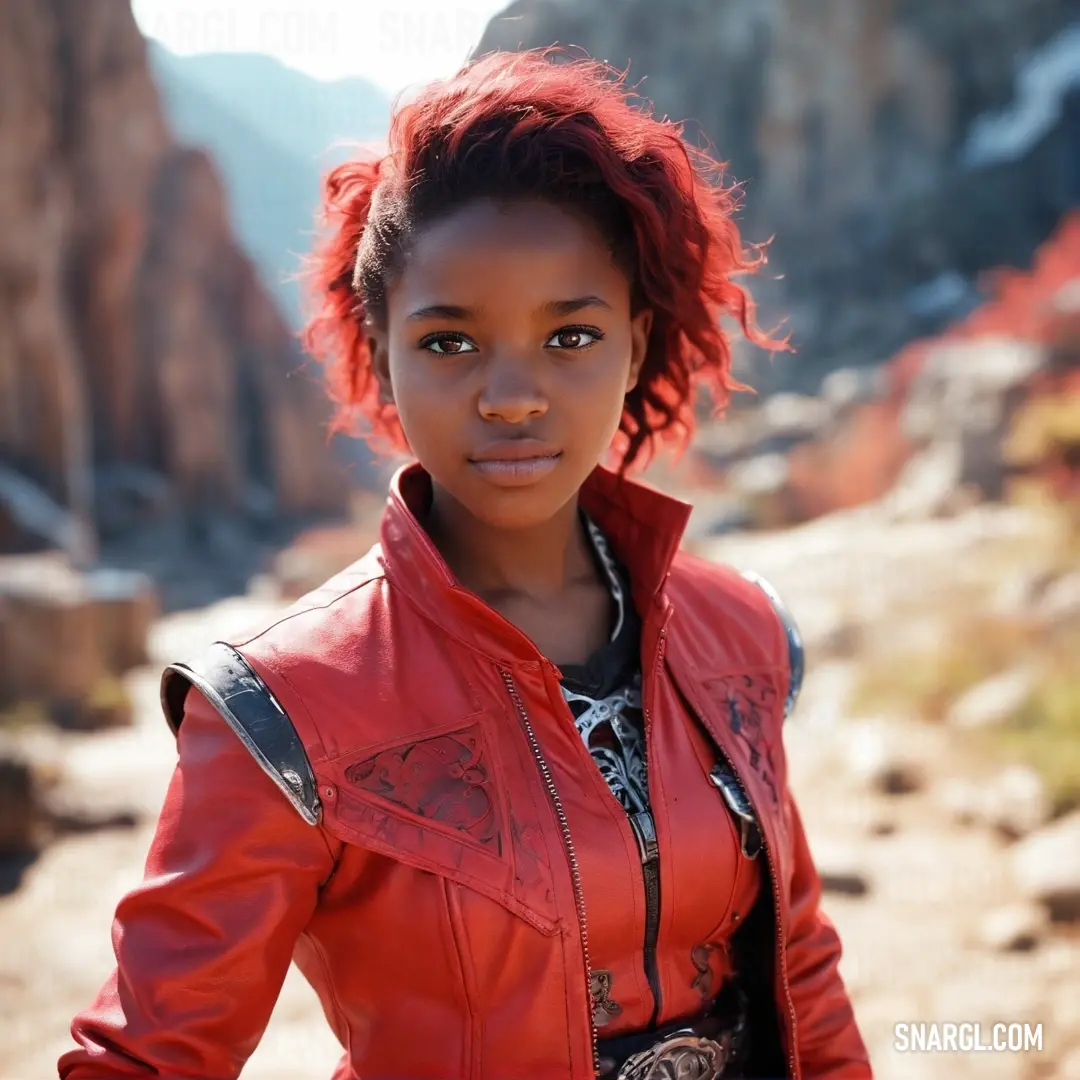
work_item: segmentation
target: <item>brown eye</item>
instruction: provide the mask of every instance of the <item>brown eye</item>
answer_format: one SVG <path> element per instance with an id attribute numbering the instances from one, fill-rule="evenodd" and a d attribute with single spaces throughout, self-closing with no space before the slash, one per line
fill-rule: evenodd
<path id="1" fill-rule="evenodd" d="M 583 349 L 593 344 L 603 336 L 599 331 L 582 327 L 567 327 L 556 332 L 546 344 L 550 347 L 568 350 L 576 350 Z"/>
<path id="2" fill-rule="evenodd" d="M 448 335 L 438 335 L 426 339 L 421 343 L 421 347 L 438 355 L 458 355 L 475 350 L 475 346 L 465 338 Z"/>

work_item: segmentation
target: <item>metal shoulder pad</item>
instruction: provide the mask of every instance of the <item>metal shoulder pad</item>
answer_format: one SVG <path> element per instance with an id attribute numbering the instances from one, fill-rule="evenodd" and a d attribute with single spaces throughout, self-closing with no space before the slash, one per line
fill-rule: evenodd
<path id="1" fill-rule="evenodd" d="M 793 617 L 777 592 L 768 581 L 753 571 L 743 571 L 741 576 L 759 587 L 769 600 L 784 629 L 788 645 L 789 663 L 789 689 L 784 708 L 785 719 L 791 715 L 794 710 L 804 678 L 805 661 L 803 640 Z"/>
<path id="2" fill-rule="evenodd" d="M 227 644 L 219 642 L 209 647 L 199 659 L 191 664 L 177 663 L 168 666 L 161 678 L 161 700 L 163 709 L 174 734 L 178 734 L 183 717 L 184 703 L 191 685 L 196 687 L 214 706 L 268 776 L 274 781 L 305 821 L 314 826 L 321 820 L 321 808 L 314 773 L 301 740 L 289 716 L 260 677 L 240 653 Z"/>

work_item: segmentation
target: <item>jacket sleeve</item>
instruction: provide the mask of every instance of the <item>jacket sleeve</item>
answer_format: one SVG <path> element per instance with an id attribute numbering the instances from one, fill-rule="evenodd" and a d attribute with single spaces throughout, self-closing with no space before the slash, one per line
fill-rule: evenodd
<path id="1" fill-rule="evenodd" d="M 812 858 L 800 813 L 789 790 L 785 796 L 790 814 L 790 828 L 794 870 L 791 878 L 789 901 L 790 918 L 787 936 L 786 957 L 790 990 L 796 1016 L 800 1066 L 803 1080 L 871 1080 L 872 1073 L 867 1050 L 857 1026 L 850 1000 L 838 969 L 843 947 L 831 921 L 820 908 L 821 880 Z"/>
<path id="2" fill-rule="evenodd" d="M 112 930 L 116 967 L 90 1007 L 74 1019 L 71 1031 L 79 1046 L 59 1058 L 60 1080 L 127 1080 L 131 1078 L 230 1080 L 237 1077 L 261 1038 L 289 968 L 295 943 L 315 909 L 320 888 L 333 872 L 336 857 L 321 829 L 305 823 L 205 698 L 192 689 L 179 735 L 179 757 L 149 851 L 143 882 L 120 901 Z"/>

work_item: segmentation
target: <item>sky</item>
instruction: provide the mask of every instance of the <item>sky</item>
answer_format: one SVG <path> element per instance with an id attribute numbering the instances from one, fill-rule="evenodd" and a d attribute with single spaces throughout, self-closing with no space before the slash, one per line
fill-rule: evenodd
<path id="1" fill-rule="evenodd" d="M 176 53 L 184 55 L 211 52 L 254 52 L 272 55 L 288 65 L 324 81 L 362 75 L 392 95 L 428 80 L 451 75 L 478 41 L 490 17 L 504 9 L 510 0 L 132 0 L 133 12 L 142 32 Z"/>

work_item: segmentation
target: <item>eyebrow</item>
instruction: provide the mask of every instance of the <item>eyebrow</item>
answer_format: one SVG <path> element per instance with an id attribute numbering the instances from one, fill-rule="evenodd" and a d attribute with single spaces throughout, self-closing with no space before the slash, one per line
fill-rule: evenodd
<path id="1" fill-rule="evenodd" d="M 540 309 L 541 313 L 547 316 L 566 316 L 593 306 L 611 311 L 611 305 L 598 296 L 591 294 L 570 299 L 546 302 Z M 456 305 L 434 304 L 417 309 L 407 316 L 407 321 L 416 321 L 433 318 L 438 318 L 461 321 L 477 317 L 478 310 Z"/>

